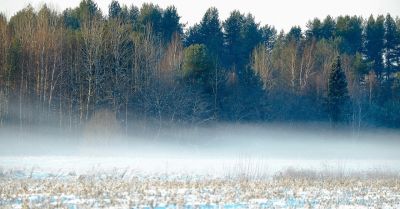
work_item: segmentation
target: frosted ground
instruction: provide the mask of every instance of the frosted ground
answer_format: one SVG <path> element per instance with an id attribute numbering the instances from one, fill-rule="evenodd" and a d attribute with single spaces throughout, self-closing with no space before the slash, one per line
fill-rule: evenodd
<path id="1" fill-rule="evenodd" d="M 119 143 L 103 142 L 95 144 L 82 143 L 82 139 L 64 136 L 69 139 L 68 143 L 61 137 L 49 140 L 48 136 L 28 135 L 16 138 L 12 143 L 5 139 L 14 137 L 0 132 L 0 208 L 247 208 L 400 208 L 400 172 L 399 133 L 384 131 L 380 132 L 346 133 L 331 133 L 315 131 L 311 134 L 301 130 L 290 131 L 283 129 L 243 128 L 230 127 L 223 129 L 203 129 L 166 133 L 157 133 L 147 138 L 135 138 L 134 142 L 121 139 Z"/>

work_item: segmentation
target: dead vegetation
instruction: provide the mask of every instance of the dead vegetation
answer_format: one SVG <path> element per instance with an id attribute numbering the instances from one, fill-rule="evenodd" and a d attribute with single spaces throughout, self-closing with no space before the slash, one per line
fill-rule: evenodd
<path id="1" fill-rule="evenodd" d="M 72 173 L 62 176 L 49 175 L 42 178 L 38 178 L 20 171 L 2 171 L 0 178 L 0 208 L 153 208 L 179 208 L 188 207 L 227 208 L 233 206 L 237 208 L 335 208 L 343 207 L 388 208 L 400 208 L 400 179 L 397 173 L 378 173 L 339 175 L 327 174 L 311 171 L 289 169 L 270 178 L 220 178 L 204 176 L 160 175 L 125 175 L 126 171 L 111 174 L 79 175 Z"/>

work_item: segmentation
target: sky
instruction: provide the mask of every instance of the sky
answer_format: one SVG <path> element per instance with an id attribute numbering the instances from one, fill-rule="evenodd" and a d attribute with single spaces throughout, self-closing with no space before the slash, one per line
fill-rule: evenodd
<path id="1" fill-rule="evenodd" d="M 236 9 L 244 13 L 250 13 L 254 15 L 257 21 L 262 25 L 266 24 L 275 26 L 277 30 L 283 30 L 287 32 L 291 27 L 297 25 L 304 28 L 309 20 L 317 17 L 322 19 L 328 15 L 335 17 L 339 15 L 352 15 L 363 16 L 365 19 L 371 15 L 385 14 L 389 13 L 393 16 L 400 16 L 400 0 L 300 0 L 237 0 L 163 0 L 119 0 L 120 4 L 124 4 L 129 5 L 134 4 L 139 7 L 145 2 L 151 2 L 159 5 L 164 8 L 170 5 L 175 5 L 181 18 L 181 22 L 189 26 L 200 21 L 206 10 L 212 6 L 218 8 L 222 20 L 226 19 L 232 11 Z M 60 11 L 70 7 L 75 7 L 79 5 L 80 0 L 0 0 L 0 12 L 5 14 L 9 18 L 30 3 L 35 9 L 39 8 L 42 4 L 46 3 L 56 10 Z M 106 15 L 111 0 L 94 0 Z"/>

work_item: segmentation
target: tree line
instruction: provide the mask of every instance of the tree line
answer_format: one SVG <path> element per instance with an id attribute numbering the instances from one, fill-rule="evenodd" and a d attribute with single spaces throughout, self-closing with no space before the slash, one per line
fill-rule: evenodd
<path id="1" fill-rule="evenodd" d="M 138 121 L 146 121 L 161 125 L 172 123 L 185 124 L 207 124 L 215 121 L 230 122 L 321 122 L 344 123 L 358 128 L 372 126 L 400 127 L 400 19 L 389 14 L 366 18 L 351 16 L 326 17 L 322 20 L 316 18 L 308 22 L 306 29 L 295 26 L 286 33 L 268 25 L 261 26 L 251 14 L 232 11 L 226 20 L 220 20 L 217 8 L 208 8 L 200 22 L 190 27 L 181 23 L 177 10 L 174 6 L 163 8 L 151 3 L 144 3 L 141 7 L 121 5 L 115 0 L 109 5 L 108 15 L 104 15 L 93 0 L 82 0 L 78 7 L 67 9 L 60 13 L 44 5 L 37 11 L 28 5 L 9 19 L 0 14 L 0 126 L 17 125 L 23 128 L 41 124 L 56 125 L 61 127 L 78 128 L 90 121 L 98 111 L 107 110 L 112 112 L 120 125 L 127 130 Z"/>

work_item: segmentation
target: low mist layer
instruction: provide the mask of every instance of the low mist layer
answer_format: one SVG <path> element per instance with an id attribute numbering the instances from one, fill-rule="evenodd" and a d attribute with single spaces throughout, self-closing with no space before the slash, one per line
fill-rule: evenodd
<path id="1" fill-rule="evenodd" d="M 114 135 L 109 134 L 103 137 L 97 134 L 99 130 L 95 130 L 63 134 L 58 130 L 38 131 L 29 133 L 14 135 L 12 129 L 0 131 L 0 166 L 7 168 L 42 168 L 54 170 L 61 169 L 87 171 L 94 170 L 131 169 L 144 172 L 171 172 L 208 173 L 251 172 L 255 173 L 274 172 L 290 168 L 302 169 L 346 171 L 363 171 L 367 170 L 396 171 L 400 170 L 400 154 L 397 149 L 400 145 L 400 133 L 390 130 L 380 129 L 355 132 L 348 130 L 334 130 L 322 127 L 312 126 L 304 126 L 292 127 L 277 125 L 220 125 L 205 127 L 167 128 L 148 128 L 147 131 L 137 130 L 137 134 L 128 136 Z"/>

